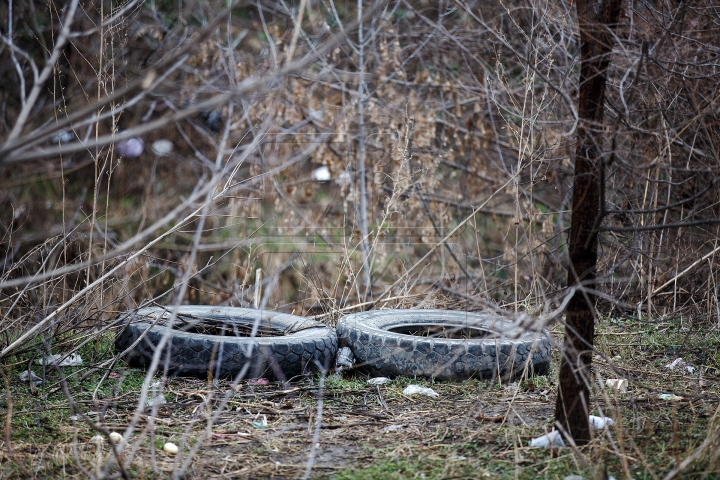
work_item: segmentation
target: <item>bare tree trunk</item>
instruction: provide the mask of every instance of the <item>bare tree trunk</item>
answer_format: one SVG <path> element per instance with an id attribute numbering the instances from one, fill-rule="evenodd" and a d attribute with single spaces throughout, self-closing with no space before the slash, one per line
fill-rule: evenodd
<path id="1" fill-rule="evenodd" d="M 597 229 L 601 216 L 602 188 L 604 171 L 600 143 L 602 139 L 603 108 L 607 72 L 613 40 L 610 30 L 618 21 L 621 0 L 578 0 L 577 6 L 581 43 L 581 69 L 578 113 L 579 119 L 575 165 L 571 228 L 569 242 L 568 286 L 592 286 L 596 276 L 597 253 Z M 589 419 L 589 390 L 594 334 L 594 311 L 595 295 L 580 288 L 574 294 L 567 307 L 565 339 L 561 364 L 555 418 L 560 427 L 578 444 L 585 444 L 590 440 Z"/>

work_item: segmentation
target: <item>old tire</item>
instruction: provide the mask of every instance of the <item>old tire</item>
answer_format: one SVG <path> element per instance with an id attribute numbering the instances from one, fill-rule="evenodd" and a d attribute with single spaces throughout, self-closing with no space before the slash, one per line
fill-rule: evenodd
<path id="1" fill-rule="evenodd" d="M 269 377 L 284 380 L 322 368 L 326 370 L 332 365 L 337 349 L 337 339 L 334 329 L 324 324 L 310 319 L 281 313 L 231 307 L 195 306 L 181 306 L 168 343 L 163 350 L 159 365 L 159 371 L 163 371 L 167 360 L 171 374 L 206 377 L 209 373 L 216 377 L 235 376 L 247 365 L 245 378 Z M 115 342 L 116 352 L 123 352 L 133 345 L 139 337 L 144 336 L 125 358 L 129 365 L 146 368 L 150 365 L 155 349 L 165 332 L 164 320 L 170 317 L 169 309 L 154 307 L 142 309 L 126 314 L 128 322 L 123 330 L 117 334 Z M 225 329 L 222 335 L 197 333 L 197 324 L 202 324 L 205 332 L 209 324 Z M 274 332 L 275 336 L 258 336 L 251 338 L 247 333 L 257 321 L 264 332 Z M 241 329 L 247 336 L 237 335 Z"/>
<path id="2" fill-rule="evenodd" d="M 528 375 L 547 374 L 551 358 L 551 340 L 547 331 L 537 332 L 525 331 L 515 323 L 496 315 L 455 311 L 433 310 L 379 310 L 346 315 L 338 321 L 337 332 L 340 344 L 349 346 L 357 360 L 356 366 L 375 376 L 393 377 L 397 376 L 424 377 L 442 380 L 461 380 L 471 378 L 513 380 L 521 376 L 527 367 Z M 428 336 L 417 336 L 419 330 L 431 332 Z M 438 336 L 454 336 L 467 338 L 438 338 Z M 443 331 L 456 333 L 431 333 Z"/>

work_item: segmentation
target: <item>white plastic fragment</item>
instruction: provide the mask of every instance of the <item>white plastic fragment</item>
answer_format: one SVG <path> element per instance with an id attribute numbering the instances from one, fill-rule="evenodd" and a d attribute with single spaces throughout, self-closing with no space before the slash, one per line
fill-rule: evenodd
<path id="1" fill-rule="evenodd" d="M 165 139 L 155 140 L 151 146 L 152 152 L 159 156 L 166 156 L 170 154 L 173 149 L 173 143 L 169 140 Z"/>
<path id="2" fill-rule="evenodd" d="M 562 437 L 558 431 L 552 431 L 545 435 L 536 438 L 531 440 L 529 444 L 530 447 L 541 448 L 561 447 L 565 447 Z"/>
<path id="3" fill-rule="evenodd" d="M 119 433 L 114 431 L 109 434 L 109 438 L 112 443 L 114 444 L 118 444 L 123 440 L 123 436 Z"/>
<path id="4" fill-rule="evenodd" d="M 62 367 L 77 366 L 81 366 L 83 363 L 81 356 L 78 354 L 71 354 L 67 356 L 63 354 L 58 354 L 54 355 L 48 355 L 42 358 L 36 360 L 36 364 L 41 365 L 50 365 Z"/>
<path id="5" fill-rule="evenodd" d="M 61 144 L 68 143 L 75 139 L 75 134 L 71 131 L 60 131 L 50 139 L 53 144 Z"/>
<path id="6" fill-rule="evenodd" d="M 346 186 L 351 184 L 352 182 L 352 178 L 350 174 L 346 171 L 342 171 L 339 176 L 340 177 L 336 178 L 336 183 L 340 186 Z"/>
<path id="7" fill-rule="evenodd" d="M 133 137 L 116 143 L 115 147 L 117 152 L 122 156 L 129 158 L 134 158 L 138 157 L 143 153 L 144 147 L 144 143 L 142 139 L 137 137 Z"/>
<path id="8" fill-rule="evenodd" d="M 680 401 L 684 399 L 684 397 L 673 394 L 662 394 L 658 396 L 661 400 L 670 401 Z"/>
<path id="9" fill-rule="evenodd" d="M 177 445 L 171 442 L 166 442 L 163 447 L 163 450 L 167 453 L 173 455 L 177 454 L 179 450 Z"/>
<path id="10" fill-rule="evenodd" d="M 312 171 L 311 178 L 316 181 L 327 181 L 331 179 L 331 175 L 329 170 L 327 166 L 322 166 Z"/>
<path id="11" fill-rule="evenodd" d="M 36 386 L 42 383 L 42 379 L 33 372 L 29 370 L 27 370 L 18 375 L 21 381 L 29 383 L 33 386 Z"/>
<path id="12" fill-rule="evenodd" d="M 606 382 L 606 386 L 617 392 L 622 393 L 627 392 L 628 383 L 627 379 L 608 379 Z"/>
<path id="13" fill-rule="evenodd" d="M 146 403 L 146 407 L 150 408 L 168 403 L 166 399 L 162 393 L 157 393 L 160 386 L 160 382 L 158 381 L 151 384 L 150 392 L 150 396 Z"/>
<path id="14" fill-rule="evenodd" d="M 589 418 L 590 425 L 597 430 L 601 430 L 607 427 L 614 425 L 614 421 L 613 418 L 590 415 Z"/>
<path id="15" fill-rule="evenodd" d="M 383 431 L 386 433 L 390 433 L 393 432 L 400 430 L 406 426 L 405 424 L 401 424 L 399 425 L 391 425 L 384 428 L 383 427 Z"/>
<path id="16" fill-rule="evenodd" d="M 694 373 L 695 369 L 692 365 L 689 364 L 679 357 L 669 364 L 664 367 L 672 371 L 679 370 L 685 371 L 685 372 L 690 374 Z"/>
<path id="17" fill-rule="evenodd" d="M 102 435 L 95 435 L 89 439 L 89 443 L 95 444 L 99 446 L 103 444 L 105 439 L 104 438 Z"/>
<path id="18" fill-rule="evenodd" d="M 382 385 L 387 383 L 391 381 L 389 378 L 385 377 L 375 377 L 377 378 L 372 378 L 367 380 L 368 383 L 372 385 Z"/>
<path id="19" fill-rule="evenodd" d="M 440 395 L 432 389 L 427 387 L 422 387 L 417 385 L 411 384 L 406 387 L 403 391 L 404 395 L 408 396 L 416 394 L 426 395 L 432 398 L 438 398 Z"/>

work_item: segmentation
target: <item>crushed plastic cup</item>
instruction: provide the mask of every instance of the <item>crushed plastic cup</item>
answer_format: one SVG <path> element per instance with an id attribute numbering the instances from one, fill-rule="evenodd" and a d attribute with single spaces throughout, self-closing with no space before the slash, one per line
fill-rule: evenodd
<path id="1" fill-rule="evenodd" d="M 385 377 L 378 377 L 374 378 L 371 378 L 367 380 L 368 383 L 372 385 L 382 385 L 387 383 L 391 381 L 389 378 Z"/>
<path id="2" fill-rule="evenodd" d="M 621 393 L 627 392 L 628 383 L 627 379 L 607 379 L 606 382 L 606 386 L 615 391 Z"/>
<path id="3" fill-rule="evenodd" d="M 601 430 L 607 427 L 614 425 L 614 421 L 613 418 L 590 415 L 589 420 L 590 424 L 594 429 Z"/>
<path id="4" fill-rule="evenodd" d="M 438 398 L 440 395 L 432 389 L 427 387 L 422 387 L 417 385 L 411 384 L 406 387 L 403 391 L 404 395 L 408 396 L 416 394 L 426 395 L 432 398 Z"/>
<path id="5" fill-rule="evenodd" d="M 538 448 L 565 447 L 562 437 L 558 431 L 552 431 L 545 435 L 532 439 L 529 443 L 530 447 Z"/>

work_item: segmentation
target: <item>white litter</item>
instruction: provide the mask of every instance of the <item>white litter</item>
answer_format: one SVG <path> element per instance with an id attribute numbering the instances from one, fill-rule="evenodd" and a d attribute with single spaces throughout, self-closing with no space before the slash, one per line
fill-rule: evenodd
<path id="1" fill-rule="evenodd" d="M 41 365 L 50 365 L 62 367 L 77 366 L 81 366 L 83 362 L 81 356 L 78 354 L 71 354 L 67 356 L 63 354 L 58 354 L 56 355 L 50 355 L 46 356 L 41 359 L 36 359 L 36 364 Z"/>
<path id="2" fill-rule="evenodd" d="M 676 358 L 674 361 L 664 367 L 672 371 L 677 370 L 683 370 L 687 373 L 694 374 L 695 368 L 686 362 L 681 358 Z"/>
<path id="3" fill-rule="evenodd" d="M 602 430 L 606 427 L 614 425 L 614 421 L 612 418 L 589 415 L 589 421 L 592 427 L 598 430 Z"/>
<path id="4" fill-rule="evenodd" d="M 19 376 L 20 380 L 24 382 L 30 383 L 32 386 L 36 386 L 42 383 L 42 379 L 33 372 L 29 370 L 22 372 Z"/>
<path id="5" fill-rule="evenodd" d="M 684 399 L 684 397 L 673 394 L 662 394 L 658 396 L 661 400 L 670 401 L 680 401 Z"/>
<path id="6" fill-rule="evenodd" d="M 173 149 L 173 143 L 169 140 L 163 139 L 154 141 L 151 147 L 153 153 L 159 156 L 166 156 L 170 154 Z"/>
<path id="7" fill-rule="evenodd" d="M 115 444 L 119 444 L 123 439 L 123 437 L 120 433 L 116 432 L 110 432 L 109 437 L 110 441 Z"/>
<path id="8" fill-rule="evenodd" d="M 100 435 L 96 435 L 92 437 L 91 437 L 89 441 L 91 443 L 95 444 L 99 446 L 103 444 L 105 439 L 104 438 L 104 437 Z"/>
<path id="9" fill-rule="evenodd" d="M 408 396 L 416 394 L 420 394 L 428 396 L 432 398 L 438 398 L 440 395 L 432 389 L 427 387 L 421 387 L 417 385 L 411 384 L 406 387 L 403 391 L 404 395 Z"/>
<path id="10" fill-rule="evenodd" d="M 312 171 L 311 178 L 316 181 L 327 181 L 331 179 L 331 175 L 329 170 L 327 166 L 322 166 Z"/>
<path id="11" fill-rule="evenodd" d="M 402 425 L 391 425 L 387 427 L 386 427 L 382 430 L 386 433 L 394 432 L 400 430 L 405 427 L 405 424 L 400 424 Z"/>
<path id="12" fill-rule="evenodd" d="M 562 437 L 558 431 L 553 431 L 538 438 L 532 439 L 529 443 L 529 447 L 542 448 L 561 447 L 565 447 Z"/>
<path id="13" fill-rule="evenodd" d="M 578 475 L 569 475 L 563 478 L 565 479 L 562 480 L 584 480 L 586 479 L 582 476 Z"/>
<path id="14" fill-rule="evenodd" d="M 377 378 L 372 378 L 367 381 L 369 384 L 374 385 L 382 385 L 387 383 L 391 381 L 389 378 L 385 377 L 375 377 Z"/>
<path id="15" fill-rule="evenodd" d="M 608 379 L 606 382 L 606 386 L 617 392 L 622 393 L 627 392 L 628 381 L 625 379 Z"/>
<path id="16" fill-rule="evenodd" d="M 61 144 L 68 143 L 75 139 L 75 134 L 71 131 L 62 131 L 52 137 L 51 142 L 54 144 Z"/>
<path id="17" fill-rule="evenodd" d="M 346 171 L 342 171 L 336 181 L 336 183 L 341 186 L 346 186 L 351 184 L 352 183 L 352 179 L 351 174 Z"/>
<path id="18" fill-rule="evenodd" d="M 149 408 L 162 405 L 167 403 L 167 401 L 162 393 L 157 393 L 160 386 L 160 381 L 152 383 L 149 390 L 151 394 L 146 403 L 146 407 Z"/>

